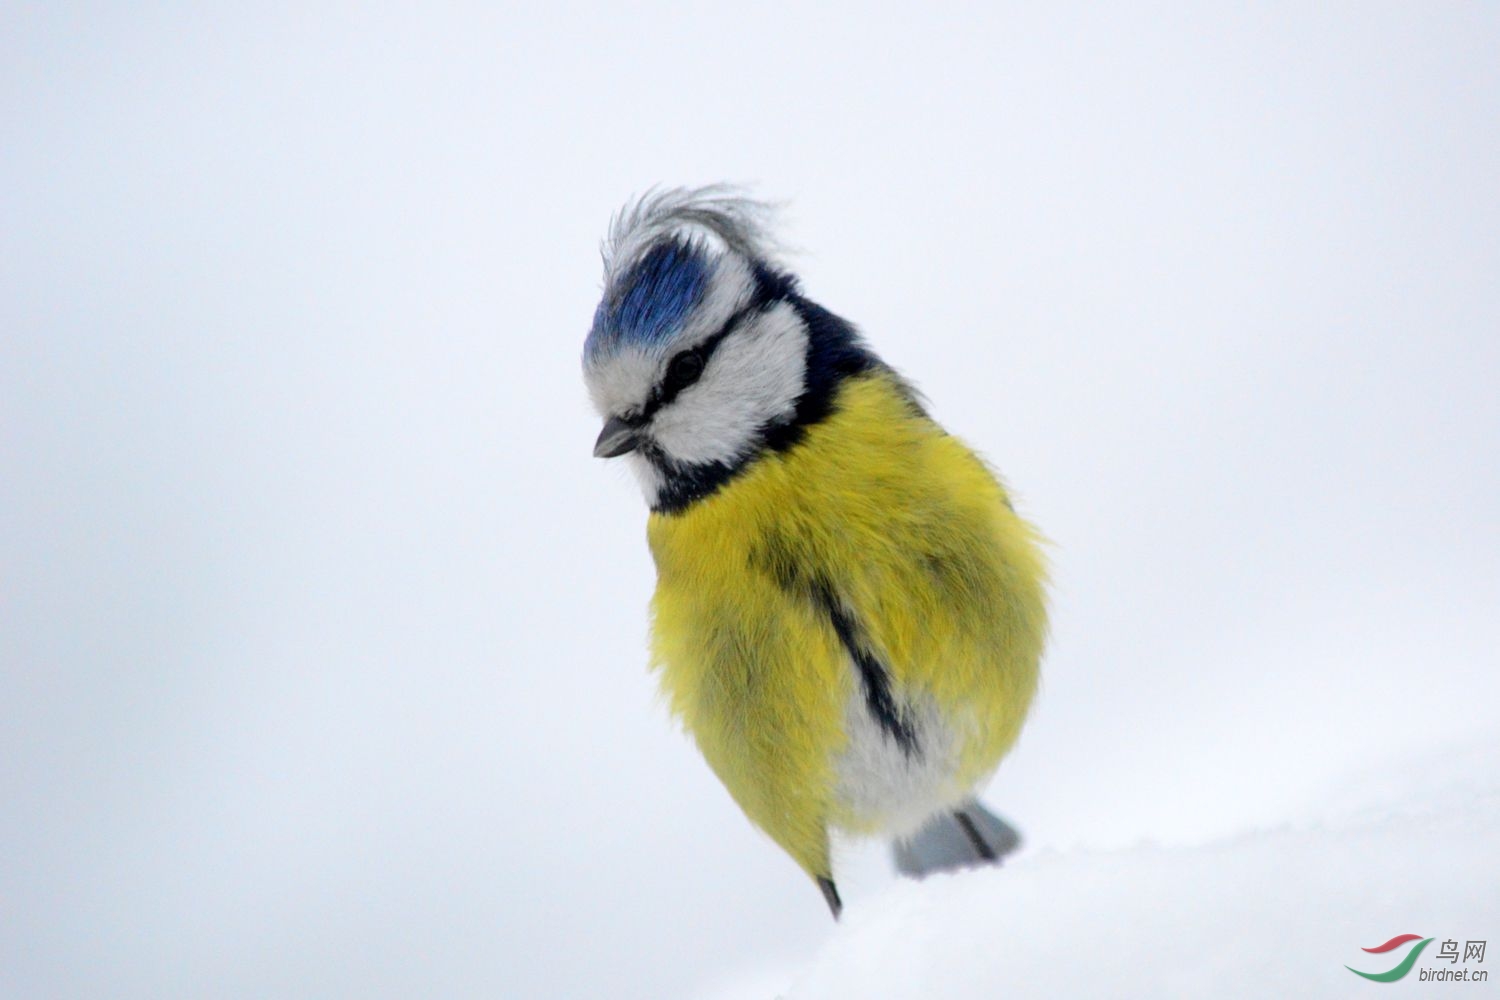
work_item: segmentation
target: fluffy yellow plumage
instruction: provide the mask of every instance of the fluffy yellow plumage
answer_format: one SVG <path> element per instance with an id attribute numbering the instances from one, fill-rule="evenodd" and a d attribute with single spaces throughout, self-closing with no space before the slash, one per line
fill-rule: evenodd
<path id="1" fill-rule="evenodd" d="M 648 534 L 659 577 L 653 604 L 653 657 L 670 703 L 740 807 L 815 879 L 830 879 L 829 828 L 863 832 L 899 828 L 900 821 L 860 792 L 848 721 L 865 699 L 837 623 L 843 617 L 860 625 L 859 643 L 888 670 L 892 704 L 922 707 L 947 735 L 941 747 L 924 747 L 926 755 L 942 752 L 940 787 L 930 793 L 936 803 L 959 803 L 990 772 L 1017 737 L 1036 687 L 1046 624 L 1043 563 L 1035 530 L 1015 513 L 1002 486 L 976 455 L 923 414 L 889 370 L 876 368 L 839 384 L 828 416 L 810 426 L 796 447 L 763 455 L 710 495 L 677 512 L 652 514 Z"/>

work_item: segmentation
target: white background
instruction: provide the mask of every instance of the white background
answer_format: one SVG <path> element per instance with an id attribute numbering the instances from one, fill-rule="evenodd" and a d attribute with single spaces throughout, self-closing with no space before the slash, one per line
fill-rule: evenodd
<path id="1" fill-rule="evenodd" d="M 0 994 L 19 997 L 687 996 L 813 955 L 832 927 L 806 877 L 746 823 L 657 702 L 643 651 L 651 573 L 640 498 L 623 469 L 598 462 L 577 358 L 599 289 L 598 241 L 614 208 L 649 185 L 737 180 L 788 204 L 782 227 L 809 295 L 852 321 L 930 396 L 937 417 L 994 461 L 1055 545 L 1055 631 L 1036 712 L 987 796 L 1041 849 L 1192 843 L 1282 821 L 1349 771 L 1493 731 L 1500 699 L 1500 10 L 1485 4 L 1261 5 L 1249 11 L 974 4 L 907 11 L 863 5 L 542 4 L 388 9 L 6 4 L 0 14 Z M 853 855 L 852 907 L 884 887 Z"/>

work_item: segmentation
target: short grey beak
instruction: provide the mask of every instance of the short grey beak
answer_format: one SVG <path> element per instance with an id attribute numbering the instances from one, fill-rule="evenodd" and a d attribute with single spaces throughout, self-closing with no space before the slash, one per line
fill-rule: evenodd
<path id="1" fill-rule="evenodd" d="M 611 458 L 628 453 L 636 449 L 641 444 L 641 436 L 636 428 L 617 417 L 611 417 L 605 424 L 595 444 L 593 453 L 596 458 Z"/>

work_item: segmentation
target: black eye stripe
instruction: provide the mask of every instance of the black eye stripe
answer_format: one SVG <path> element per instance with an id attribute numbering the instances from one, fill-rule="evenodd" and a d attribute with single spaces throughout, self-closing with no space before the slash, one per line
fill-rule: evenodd
<path id="1" fill-rule="evenodd" d="M 653 391 L 652 397 L 640 414 L 626 421 L 633 425 L 644 424 L 657 410 L 668 404 L 682 391 L 697 381 L 718 346 L 750 316 L 768 309 L 777 300 L 758 292 L 749 302 L 728 318 L 718 331 L 695 346 L 675 356 L 668 365 L 668 373 Z M 671 371 L 678 359 L 692 353 L 702 360 L 697 374 L 689 381 L 676 385 L 672 384 Z"/>

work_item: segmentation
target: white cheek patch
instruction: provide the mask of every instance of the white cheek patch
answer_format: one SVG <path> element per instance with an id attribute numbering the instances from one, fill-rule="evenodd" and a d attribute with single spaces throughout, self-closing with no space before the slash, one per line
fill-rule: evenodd
<path id="1" fill-rule="evenodd" d="M 650 427 L 652 436 L 668 456 L 679 462 L 695 464 L 718 462 L 731 465 L 753 451 L 763 425 L 790 419 L 804 390 L 807 331 L 791 305 L 782 301 L 726 338 L 714 352 L 702 377 L 657 414 Z"/>

